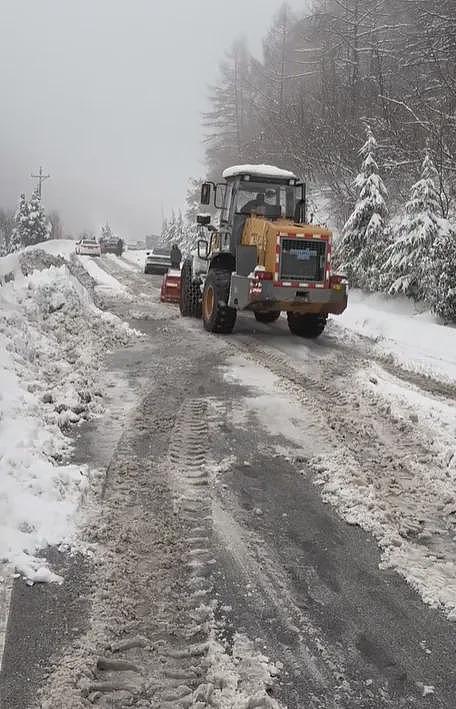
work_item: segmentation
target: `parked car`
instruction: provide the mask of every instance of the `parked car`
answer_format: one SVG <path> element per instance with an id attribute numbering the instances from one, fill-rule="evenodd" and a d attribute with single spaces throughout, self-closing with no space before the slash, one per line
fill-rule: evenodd
<path id="1" fill-rule="evenodd" d="M 150 251 L 146 251 L 146 256 L 144 272 L 146 273 L 157 273 L 162 274 L 167 272 L 171 267 L 171 250 L 170 246 L 164 245 L 156 246 Z"/>
<path id="2" fill-rule="evenodd" d="M 77 255 L 97 256 L 101 257 L 101 248 L 99 243 L 96 240 L 82 239 L 76 243 L 75 250 Z"/>

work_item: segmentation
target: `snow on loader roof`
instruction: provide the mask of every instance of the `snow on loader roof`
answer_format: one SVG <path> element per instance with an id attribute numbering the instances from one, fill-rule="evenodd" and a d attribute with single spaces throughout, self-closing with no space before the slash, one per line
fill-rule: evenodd
<path id="1" fill-rule="evenodd" d="M 226 179 L 239 175 L 246 174 L 270 178 L 287 179 L 297 179 L 296 175 L 290 171 L 273 166 L 260 164 L 258 165 L 240 165 L 227 168 L 223 173 L 223 178 Z"/>

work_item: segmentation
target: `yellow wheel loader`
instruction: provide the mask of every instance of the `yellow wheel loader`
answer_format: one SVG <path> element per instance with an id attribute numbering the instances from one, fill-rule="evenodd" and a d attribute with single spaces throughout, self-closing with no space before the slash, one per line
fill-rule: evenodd
<path id="1" fill-rule="evenodd" d="M 220 225 L 215 229 L 208 214 L 198 214 L 198 223 L 205 237 L 198 240 L 197 251 L 184 262 L 181 273 L 180 308 L 183 316 L 202 317 L 205 330 L 216 333 L 232 333 L 238 311 L 252 311 L 259 322 L 271 323 L 286 311 L 290 332 L 303 337 L 316 338 L 323 332 L 329 314 L 341 314 L 347 306 L 347 286 L 344 276 L 333 274 L 331 266 L 332 234 L 327 228 L 306 223 L 306 186 L 292 172 L 265 165 L 245 165 L 229 168 L 223 173 L 224 183 L 207 182 L 202 185 L 201 201 L 204 206 L 212 202 L 220 212 Z"/>

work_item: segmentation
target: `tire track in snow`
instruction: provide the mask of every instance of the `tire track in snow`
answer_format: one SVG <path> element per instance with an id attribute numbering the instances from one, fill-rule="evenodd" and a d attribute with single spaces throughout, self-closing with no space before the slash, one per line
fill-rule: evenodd
<path id="1" fill-rule="evenodd" d="M 188 543 L 188 550 L 185 565 L 188 576 L 189 596 L 185 603 L 185 619 L 178 644 L 164 650 L 164 673 L 167 683 L 161 697 L 161 706 L 171 709 L 197 707 L 231 708 L 238 707 L 256 707 L 260 709 L 280 709 L 280 705 L 269 695 L 273 682 L 274 667 L 245 636 L 236 635 L 228 652 L 218 639 L 222 629 L 215 621 L 214 612 L 217 605 L 214 593 L 214 575 L 218 573 L 217 563 L 213 556 L 214 508 L 207 462 L 207 447 L 210 415 L 207 400 L 194 399 L 185 401 L 178 416 L 169 451 L 169 467 L 173 489 L 174 511 L 183 524 L 183 530 Z"/>
<path id="2" fill-rule="evenodd" d="M 0 576 L 0 675 L 2 670 L 3 657 L 5 648 L 6 634 L 9 614 L 12 591 L 14 581 L 10 575 L 6 576 Z"/>

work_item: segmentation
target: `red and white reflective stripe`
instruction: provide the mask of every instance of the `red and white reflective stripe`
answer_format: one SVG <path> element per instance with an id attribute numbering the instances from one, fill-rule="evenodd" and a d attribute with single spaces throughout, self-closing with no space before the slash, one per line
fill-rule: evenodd
<path id="1" fill-rule="evenodd" d="M 301 288 L 311 289 L 320 288 L 325 288 L 327 284 L 323 283 L 303 283 L 292 281 L 294 282 L 284 281 L 278 281 L 274 283 L 274 286 L 281 287 L 290 287 L 298 289 Z"/>
<path id="2" fill-rule="evenodd" d="M 332 255 L 332 242 L 328 239 L 327 246 L 327 262 L 326 275 L 326 281 L 329 287 L 330 282 L 332 267 L 331 269 Z"/>
<path id="3" fill-rule="evenodd" d="M 273 276 L 273 280 L 277 283 L 279 279 L 280 256 L 281 250 L 281 238 L 286 236 L 286 234 L 278 234 L 276 240 L 276 253 L 275 268 Z"/>

